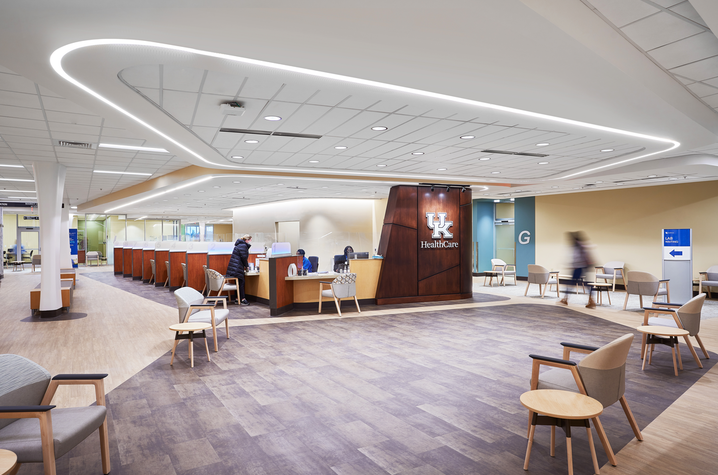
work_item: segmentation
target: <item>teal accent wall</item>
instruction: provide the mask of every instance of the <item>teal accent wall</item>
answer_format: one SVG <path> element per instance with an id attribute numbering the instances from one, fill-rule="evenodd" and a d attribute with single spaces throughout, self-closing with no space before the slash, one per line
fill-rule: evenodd
<path id="1" fill-rule="evenodd" d="M 478 272 L 483 272 L 491 269 L 491 262 L 494 252 L 494 204 L 493 200 L 473 200 L 473 220 L 474 226 L 473 235 L 474 247 L 478 241 L 478 257 L 479 265 Z"/>
<path id="2" fill-rule="evenodd" d="M 516 198 L 514 202 L 514 227 L 516 243 L 516 266 L 517 276 L 528 277 L 528 270 L 527 265 L 535 263 L 535 197 L 528 197 L 526 198 Z M 520 239 L 526 240 L 525 236 L 520 236 L 523 231 L 528 231 L 530 235 L 528 244 L 522 244 Z"/>

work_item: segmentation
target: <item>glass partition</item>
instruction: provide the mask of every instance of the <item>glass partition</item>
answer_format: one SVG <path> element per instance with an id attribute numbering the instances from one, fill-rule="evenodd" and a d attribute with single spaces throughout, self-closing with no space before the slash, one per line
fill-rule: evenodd
<path id="1" fill-rule="evenodd" d="M 126 241 L 144 241 L 145 233 L 145 220 L 127 220 L 126 223 L 127 237 Z"/>
<path id="2" fill-rule="evenodd" d="M 163 233 L 162 226 L 163 223 L 162 220 L 148 220 L 144 220 L 145 233 L 144 236 L 144 241 L 161 241 Z"/>
<path id="3" fill-rule="evenodd" d="M 167 241 L 176 241 L 180 240 L 180 220 L 162 220 L 162 240 Z"/>

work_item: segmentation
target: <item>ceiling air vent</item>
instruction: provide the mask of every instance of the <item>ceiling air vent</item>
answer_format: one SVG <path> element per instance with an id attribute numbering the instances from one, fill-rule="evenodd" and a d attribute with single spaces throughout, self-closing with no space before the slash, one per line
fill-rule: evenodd
<path id="1" fill-rule="evenodd" d="M 56 140 L 54 146 L 84 149 L 96 149 L 95 144 L 84 142 L 80 142 L 60 140 Z"/>
<path id="2" fill-rule="evenodd" d="M 286 137 L 298 138 L 319 139 L 323 137 L 321 135 L 303 134 L 298 133 L 278 132 L 266 131 L 262 130 L 244 129 L 224 128 L 220 128 L 220 132 L 231 133 L 243 134 L 256 135 L 273 136 Z"/>
<path id="3" fill-rule="evenodd" d="M 481 151 L 483 153 L 497 154 L 501 154 L 521 156 L 535 157 L 540 158 L 547 157 L 550 155 L 537 153 L 519 152 L 499 150 L 486 149 Z"/>

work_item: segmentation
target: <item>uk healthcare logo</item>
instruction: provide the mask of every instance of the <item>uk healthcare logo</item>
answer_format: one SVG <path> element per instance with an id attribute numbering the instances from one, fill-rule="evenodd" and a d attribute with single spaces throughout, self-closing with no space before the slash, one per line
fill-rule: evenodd
<path id="1" fill-rule="evenodd" d="M 436 213 L 426 212 L 427 224 L 428 228 L 432 230 L 432 239 L 436 240 L 442 238 L 449 239 L 453 239 L 453 234 L 448 229 L 453 226 L 453 221 L 446 221 L 447 213 L 443 212 Z M 447 242 L 445 241 L 433 242 L 421 241 L 421 248 L 458 248 L 458 242 Z M 437 222 L 434 217 L 439 217 Z"/>

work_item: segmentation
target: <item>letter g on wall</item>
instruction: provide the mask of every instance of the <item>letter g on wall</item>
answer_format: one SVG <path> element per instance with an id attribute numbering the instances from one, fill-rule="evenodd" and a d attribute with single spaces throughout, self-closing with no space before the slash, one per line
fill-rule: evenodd
<path id="1" fill-rule="evenodd" d="M 519 244 L 529 244 L 531 239 L 531 233 L 527 230 L 525 230 L 518 234 L 518 240 Z"/>

